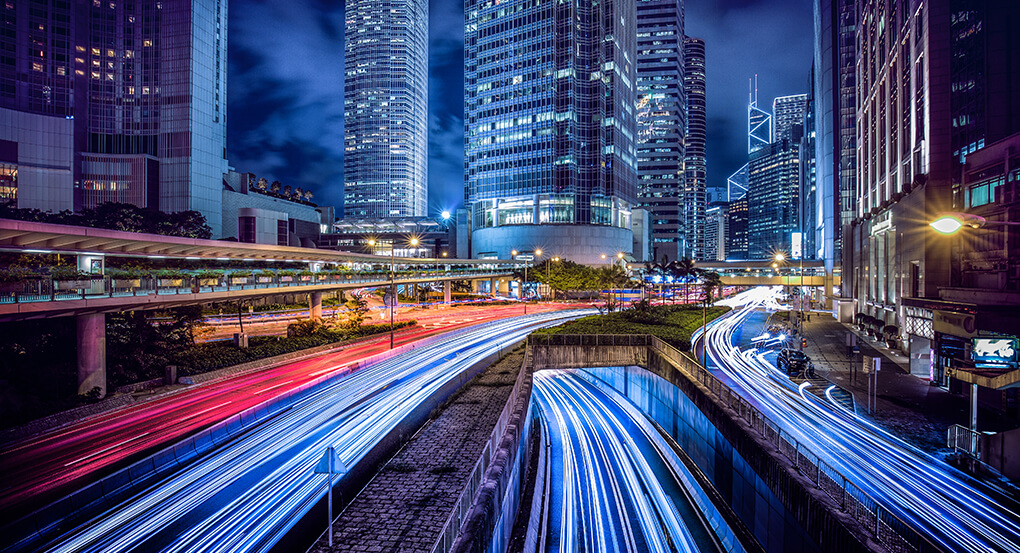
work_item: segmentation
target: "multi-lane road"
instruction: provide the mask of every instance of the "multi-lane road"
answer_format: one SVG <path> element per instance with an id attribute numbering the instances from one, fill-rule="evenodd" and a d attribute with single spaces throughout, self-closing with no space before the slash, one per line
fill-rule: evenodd
<path id="1" fill-rule="evenodd" d="M 36 509 L 129 463 L 278 395 L 297 389 L 311 381 L 338 371 L 347 370 L 368 358 L 386 353 L 390 339 L 385 335 L 322 355 L 255 373 L 246 374 L 209 383 L 84 420 L 32 438 L 4 445 L 0 453 L 0 520 L 10 521 Z M 436 311 L 423 318 L 419 326 L 398 331 L 395 343 L 397 347 L 477 324 L 522 314 L 521 305 L 468 307 Z M 566 305 L 544 305 L 531 312 L 561 309 Z"/>
<path id="2" fill-rule="evenodd" d="M 46 545 L 48 551 L 267 551 L 325 494 L 323 478 L 312 471 L 328 446 L 336 449 L 344 466 L 353 466 L 428 396 L 482 358 L 514 343 L 536 328 L 551 325 L 588 313 L 584 311 L 559 311 L 489 322 L 408 352 L 371 364 L 332 385 L 310 393 L 271 419 L 219 447 L 147 489 Z"/>
<path id="3" fill-rule="evenodd" d="M 550 482 L 545 544 L 547 552 L 615 551 L 628 552 L 648 551 L 707 552 L 721 550 L 698 514 L 674 467 L 680 466 L 673 452 L 643 414 L 627 399 L 587 380 L 574 370 L 546 370 L 535 373 L 534 398 L 549 436 Z"/>
<path id="4" fill-rule="evenodd" d="M 869 421 L 832 403 L 824 403 L 802 386 L 793 385 L 773 364 L 771 354 L 754 349 L 743 349 L 734 345 L 733 335 L 754 313 L 775 308 L 778 289 L 756 288 L 727 301 L 739 309 L 712 324 L 704 337 L 711 363 L 724 379 L 745 398 L 781 427 L 784 432 L 803 444 L 899 518 L 945 551 L 963 552 L 1020 551 L 1020 516 L 1006 505 L 1015 505 L 997 490 L 970 477 L 876 426 Z"/>

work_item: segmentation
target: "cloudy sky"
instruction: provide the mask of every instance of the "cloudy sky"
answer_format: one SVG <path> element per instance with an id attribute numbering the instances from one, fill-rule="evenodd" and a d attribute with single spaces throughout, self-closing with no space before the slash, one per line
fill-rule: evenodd
<path id="1" fill-rule="evenodd" d="M 230 3 L 228 38 L 229 57 L 228 96 L 228 158 L 234 168 L 315 192 L 315 202 L 340 208 L 342 202 L 343 126 L 343 2 L 334 0 L 236 0 Z M 807 92 L 812 40 L 811 0 L 689 0 L 685 5 L 687 34 L 705 39 L 708 77 L 708 185 L 724 187 L 726 177 L 746 161 L 746 110 L 749 78 L 758 75 L 759 106 L 770 112 L 772 97 Z M 463 0 L 432 0 L 430 6 L 429 213 L 457 207 L 463 202 L 462 156 Z"/>

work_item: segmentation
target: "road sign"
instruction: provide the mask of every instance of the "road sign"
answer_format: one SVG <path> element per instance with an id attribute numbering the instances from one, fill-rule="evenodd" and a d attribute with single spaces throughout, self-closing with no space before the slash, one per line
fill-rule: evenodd
<path id="1" fill-rule="evenodd" d="M 862 372 L 865 374 L 869 374 L 873 372 L 877 373 L 880 369 L 881 361 L 881 357 L 868 357 L 863 359 Z"/>
<path id="2" fill-rule="evenodd" d="M 533 261 L 534 259 L 534 255 L 528 254 L 519 254 L 514 257 L 515 260 L 522 261 Z"/>
<path id="3" fill-rule="evenodd" d="M 333 447 L 328 447 L 319 461 L 314 470 L 315 473 L 324 474 L 342 474 L 347 472 L 347 468 L 340 458 Z"/>

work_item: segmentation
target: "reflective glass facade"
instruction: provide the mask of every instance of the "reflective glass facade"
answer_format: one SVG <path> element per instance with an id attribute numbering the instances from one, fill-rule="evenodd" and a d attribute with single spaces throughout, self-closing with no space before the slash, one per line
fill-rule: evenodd
<path id="1" fill-rule="evenodd" d="M 344 180 L 344 216 L 361 218 L 425 216 L 427 211 L 428 110 L 428 0 L 346 0 L 344 105 L 345 129 Z"/>
<path id="2" fill-rule="evenodd" d="M 684 222 L 685 234 L 694 237 L 694 246 L 688 257 L 699 259 L 713 259 L 714 256 L 707 244 L 706 215 L 707 185 L 706 130 L 707 126 L 706 95 L 705 43 L 701 38 L 685 37 L 684 44 L 685 73 L 684 78 L 684 87 L 687 100 L 687 127 L 684 163 L 685 167 Z"/>
<path id="3" fill-rule="evenodd" d="M 73 152 L 73 177 L 58 185 L 27 178 L 20 184 L 19 205 L 45 210 L 82 209 L 113 200 L 167 211 L 200 210 L 217 236 L 221 225 L 220 199 L 225 162 L 226 108 L 227 0 L 138 2 L 44 0 L 33 2 L 7 2 L 0 6 L 6 31 L 2 38 L 3 51 L 17 54 L 0 58 L 0 107 L 21 113 L 53 117 L 53 121 L 38 121 L 30 127 L 17 127 L 19 164 L 26 165 L 26 177 L 32 174 L 32 152 L 70 147 Z M 74 127 L 69 136 L 62 134 L 65 121 Z"/>
<path id="4" fill-rule="evenodd" d="M 632 205 L 636 202 L 636 49 L 635 0 L 601 0 L 579 3 L 544 0 L 466 0 L 465 5 L 465 190 L 475 236 L 472 255 L 508 255 L 510 251 L 491 251 L 476 238 L 484 236 L 487 244 L 513 244 L 513 238 L 495 239 L 497 233 L 527 235 L 519 229 L 523 225 L 595 225 L 630 230 Z M 556 252 L 580 262 L 597 246 L 575 245 L 571 248 L 589 253 Z M 630 241 L 614 246 L 630 251 Z M 519 244 L 517 250 L 531 249 L 535 245 Z"/>
<path id="5" fill-rule="evenodd" d="M 682 3 L 676 0 L 637 0 L 637 62 L 638 187 L 641 203 L 650 211 L 652 226 L 652 257 L 659 261 L 665 256 L 672 261 L 690 255 L 697 241 L 686 227 L 684 219 L 686 209 L 684 162 L 687 106 L 684 85 L 684 15 Z"/>

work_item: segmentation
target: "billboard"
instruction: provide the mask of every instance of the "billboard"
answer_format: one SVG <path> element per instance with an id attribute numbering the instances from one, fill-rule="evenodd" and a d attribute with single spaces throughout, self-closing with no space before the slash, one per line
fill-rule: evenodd
<path id="1" fill-rule="evenodd" d="M 1013 337 L 1006 338 L 974 338 L 972 359 L 976 362 L 993 363 L 1009 363 L 1015 361 L 1017 356 L 1017 338 Z"/>

